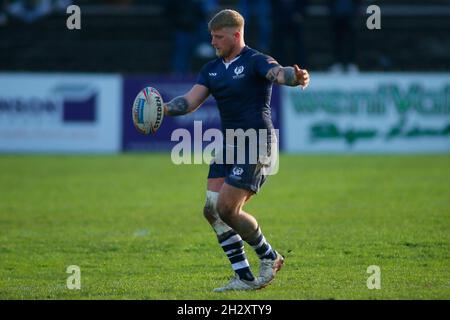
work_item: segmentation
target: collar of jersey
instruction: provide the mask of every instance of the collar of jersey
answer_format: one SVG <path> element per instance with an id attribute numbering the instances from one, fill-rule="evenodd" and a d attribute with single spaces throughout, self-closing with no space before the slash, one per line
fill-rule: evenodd
<path id="1" fill-rule="evenodd" d="M 224 64 L 226 69 L 228 69 L 229 66 L 234 62 L 240 58 L 244 52 L 248 50 L 248 47 L 246 46 L 241 50 L 240 54 L 233 59 L 229 62 L 225 62 L 222 58 L 222 63 Z"/>

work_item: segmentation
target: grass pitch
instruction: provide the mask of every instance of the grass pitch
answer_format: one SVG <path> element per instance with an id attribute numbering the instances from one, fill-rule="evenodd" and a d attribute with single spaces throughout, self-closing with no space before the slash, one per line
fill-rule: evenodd
<path id="1" fill-rule="evenodd" d="M 168 154 L 129 154 L 116 156 L 0 156 L 0 299 L 450 299 L 450 155 L 417 156 L 282 156 L 279 173 L 271 177 L 261 191 L 244 209 L 256 216 L 267 238 L 274 247 L 286 256 L 286 263 L 271 286 L 255 292 L 213 293 L 212 289 L 225 283 L 232 274 L 231 268 L 206 220 L 202 217 L 207 166 L 174 166 Z M 81 271 L 81 290 L 69 290 L 66 286 L 68 265 L 78 265 Z M 381 268 L 381 289 L 368 290 L 367 285 L 367 267 L 375 264 Z M 246 251 L 256 273 L 258 260 L 252 249 L 247 246 Z"/>

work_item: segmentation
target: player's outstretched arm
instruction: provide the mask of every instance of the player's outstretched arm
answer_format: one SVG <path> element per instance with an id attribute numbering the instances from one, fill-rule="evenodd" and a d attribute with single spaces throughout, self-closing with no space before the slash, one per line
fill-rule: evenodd
<path id="1" fill-rule="evenodd" d="M 190 91 L 183 96 L 176 97 L 169 102 L 164 105 L 164 114 L 170 116 L 178 116 L 187 114 L 193 112 L 200 107 L 202 103 L 206 100 L 209 95 L 209 90 L 205 86 L 196 84 L 192 88 Z"/>
<path id="2" fill-rule="evenodd" d="M 304 69 L 300 69 L 296 64 L 292 67 L 285 67 L 277 66 L 272 68 L 267 72 L 266 77 L 269 81 L 277 83 L 283 85 L 292 86 L 296 86 L 300 85 L 304 90 L 309 84 L 309 75 L 308 71 Z"/>

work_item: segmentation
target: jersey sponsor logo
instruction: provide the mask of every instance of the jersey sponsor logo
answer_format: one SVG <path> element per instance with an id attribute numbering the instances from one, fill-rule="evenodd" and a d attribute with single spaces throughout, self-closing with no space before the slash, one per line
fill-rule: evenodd
<path id="1" fill-rule="evenodd" d="M 209 73 L 209 77 L 210 76 L 214 77 L 217 76 L 217 73 Z"/>
<path id="2" fill-rule="evenodd" d="M 234 69 L 235 76 L 233 76 L 233 79 L 239 79 L 244 77 L 245 75 L 244 73 L 243 75 L 244 68 L 243 66 L 239 66 Z"/>

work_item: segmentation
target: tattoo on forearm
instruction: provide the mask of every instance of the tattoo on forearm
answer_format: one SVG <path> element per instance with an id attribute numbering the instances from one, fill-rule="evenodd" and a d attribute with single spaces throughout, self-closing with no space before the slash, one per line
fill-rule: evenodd
<path id="1" fill-rule="evenodd" d="M 271 68 L 268 72 L 266 76 L 266 77 L 269 81 L 290 86 L 297 86 L 299 83 L 296 77 L 294 68 L 290 67 L 284 67 L 276 66 L 278 67 Z M 278 78 L 280 75 L 281 72 L 281 79 Z"/>
<path id="2" fill-rule="evenodd" d="M 294 68 L 290 67 L 285 67 L 284 69 L 283 67 L 284 75 L 284 83 L 289 86 L 296 86 L 299 84 L 297 79 L 296 76 Z"/>
<path id="3" fill-rule="evenodd" d="M 272 82 L 276 82 L 279 74 L 280 73 L 282 68 L 278 66 L 277 67 L 271 68 L 268 72 L 266 76 L 267 79 Z"/>
<path id="4" fill-rule="evenodd" d="M 167 103 L 167 114 L 171 116 L 176 116 L 183 115 L 188 113 L 189 105 L 188 101 L 183 97 L 177 97 Z"/>

